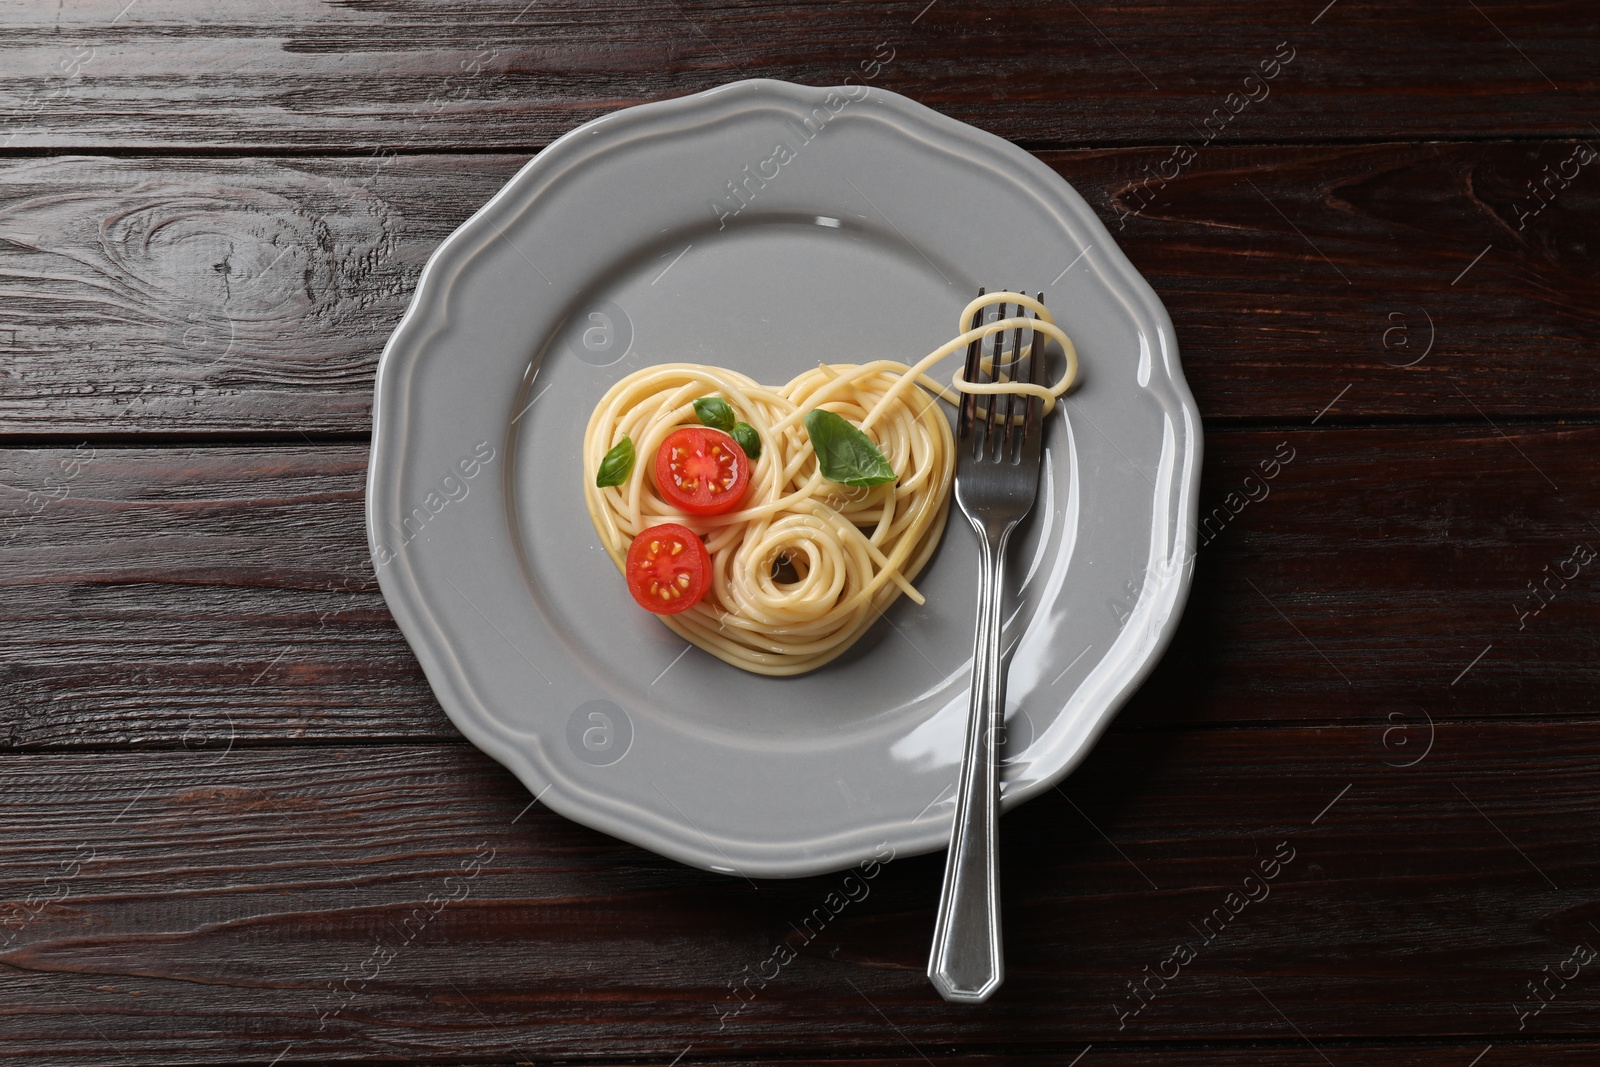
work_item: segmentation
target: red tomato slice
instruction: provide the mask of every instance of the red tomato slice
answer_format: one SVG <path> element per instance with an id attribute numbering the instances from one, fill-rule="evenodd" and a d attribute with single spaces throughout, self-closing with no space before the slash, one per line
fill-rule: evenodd
<path id="1" fill-rule="evenodd" d="M 739 444 L 727 433 L 707 427 L 694 426 L 677 429 L 666 437 L 657 453 L 655 471 L 657 487 L 668 503 L 689 514 L 710 515 L 725 513 L 737 508 L 747 488 L 750 474 L 749 461 Z"/>
<path id="2" fill-rule="evenodd" d="M 656 614 L 675 614 L 686 610 L 700 601 L 710 585 L 711 561 L 705 545 L 698 536 L 684 526 L 670 523 L 647 528 L 631 541 L 625 564 L 629 590 L 641 607 Z"/>

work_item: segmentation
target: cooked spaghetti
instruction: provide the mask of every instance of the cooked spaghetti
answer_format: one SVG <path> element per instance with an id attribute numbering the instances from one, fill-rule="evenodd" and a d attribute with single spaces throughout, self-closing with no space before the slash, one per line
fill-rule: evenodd
<path id="1" fill-rule="evenodd" d="M 602 398 L 588 423 L 583 446 L 586 505 L 607 552 L 623 571 L 632 538 L 661 523 L 681 524 L 702 537 L 711 561 L 710 581 L 702 599 L 680 613 L 660 615 L 662 622 L 687 640 L 734 666 L 769 676 L 796 675 L 823 665 L 848 649 L 902 592 L 920 604 L 925 600 L 912 584 L 937 546 L 949 514 L 956 449 L 949 420 L 935 397 L 956 405 L 962 392 L 1038 395 L 1047 415 L 1077 376 L 1074 345 L 1041 302 L 1020 293 L 998 292 L 976 298 L 961 313 L 963 328 L 985 306 L 1013 302 L 1039 316 L 1006 318 L 965 330 L 913 365 L 881 359 L 861 364 L 822 364 L 778 388 L 765 386 L 734 370 L 680 362 L 644 368 L 618 381 Z M 739 507 L 719 515 L 686 514 L 665 500 L 647 462 L 619 485 L 597 486 L 595 480 L 608 451 L 628 437 L 641 457 L 655 456 L 670 433 L 698 424 L 695 399 L 719 396 L 759 435 L 761 447 Z M 1021 327 L 1057 340 L 1066 355 L 1066 372 L 1051 386 L 1012 381 L 969 384 L 958 370 L 948 388 L 926 376 L 936 364 L 980 338 Z M 825 479 L 802 417 L 815 409 L 830 410 L 867 434 L 893 470 L 894 482 L 858 488 Z"/>

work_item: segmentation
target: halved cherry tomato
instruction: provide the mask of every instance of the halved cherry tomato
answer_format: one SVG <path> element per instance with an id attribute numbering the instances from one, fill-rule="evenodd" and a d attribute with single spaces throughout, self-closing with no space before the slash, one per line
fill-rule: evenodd
<path id="1" fill-rule="evenodd" d="M 686 610 L 700 601 L 710 585 L 711 561 L 705 545 L 698 536 L 684 526 L 668 523 L 648 528 L 636 536 L 630 545 L 625 564 L 629 590 L 637 602 L 648 611 L 659 614 L 675 614 Z"/>
<path id="2" fill-rule="evenodd" d="M 668 503 L 685 512 L 697 515 L 711 515 L 725 513 L 737 507 L 748 486 L 750 467 L 747 455 L 731 435 L 708 427 L 692 426 L 678 429 L 666 437 L 657 453 L 655 470 L 657 487 Z"/>

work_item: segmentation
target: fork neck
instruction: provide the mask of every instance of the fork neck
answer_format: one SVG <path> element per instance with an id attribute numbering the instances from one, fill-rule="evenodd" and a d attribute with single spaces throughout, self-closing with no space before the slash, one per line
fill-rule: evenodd
<path id="1" fill-rule="evenodd" d="M 969 520 L 978 536 L 982 552 L 989 563 L 997 564 L 1002 560 L 1010 535 L 1018 523 L 1016 519 L 1002 519 L 984 516 L 968 515 Z"/>

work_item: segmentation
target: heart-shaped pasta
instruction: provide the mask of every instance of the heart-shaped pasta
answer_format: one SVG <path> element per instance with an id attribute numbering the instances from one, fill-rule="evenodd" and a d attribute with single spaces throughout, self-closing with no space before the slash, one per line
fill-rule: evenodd
<path id="1" fill-rule="evenodd" d="M 955 466 L 954 437 L 940 399 L 955 403 L 957 395 L 925 375 L 934 364 L 979 338 L 1021 326 L 1057 339 L 1067 355 L 1067 372 L 1052 386 L 966 383 L 958 372 L 952 384 L 955 391 L 1041 395 L 1046 413 L 1074 381 L 1076 351 L 1040 302 L 1015 292 L 983 295 L 962 311 L 963 325 L 986 305 L 1009 301 L 1034 310 L 1039 318 L 1003 319 L 966 330 L 912 366 L 884 359 L 862 364 L 821 364 L 779 387 L 766 386 L 735 370 L 681 362 L 647 367 L 620 379 L 602 398 L 588 423 L 584 444 L 584 481 L 588 509 L 603 544 L 621 570 L 633 536 L 659 523 L 681 523 L 703 537 L 712 562 L 711 585 L 699 604 L 676 614 L 658 616 L 664 625 L 724 661 L 752 672 L 778 676 L 804 673 L 832 660 L 851 646 L 900 594 L 925 602 L 912 583 L 937 546 L 948 517 Z M 740 508 L 715 516 L 686 515 L 663 499 L 654 481 L 652 460 L 667 435 L 682 427 L 700 425 L 693 402 L 709 395 L 721 398 L 758 433 L 762 448 Z M 896 474 L 895 482 L 859 488 L 825 480 L 801 417 L 818 408 L 834 412 L 867 433 Z M 595 476 L 606 453 L 626 435 L 644 462 L 619 486 L 598 487 Z"/>

